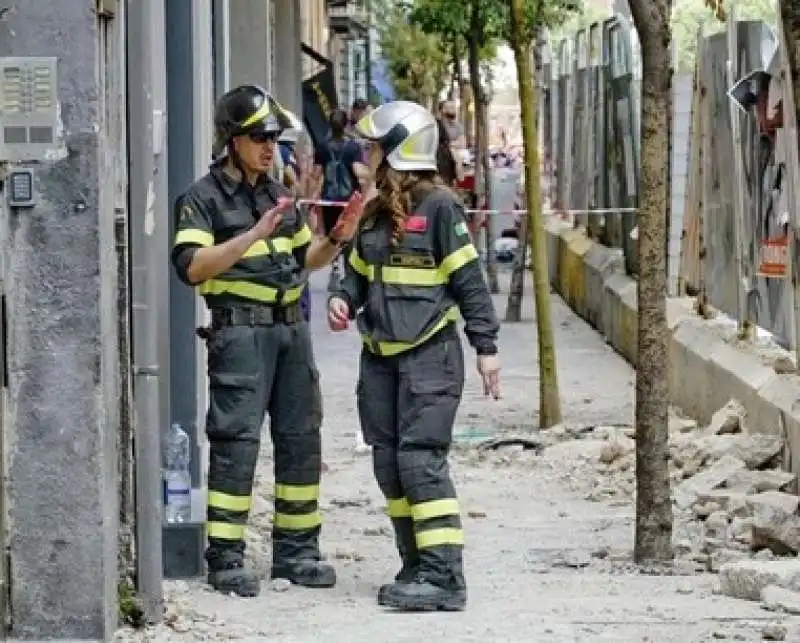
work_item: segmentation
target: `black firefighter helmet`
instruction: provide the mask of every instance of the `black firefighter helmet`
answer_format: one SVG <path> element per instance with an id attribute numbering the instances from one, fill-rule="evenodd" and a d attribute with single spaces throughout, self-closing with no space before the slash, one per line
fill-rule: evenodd
<path id="1" fill-rule="evenodd" d="M 242 85 L 227 92 L 218 100 L 215 110 L 214 121 L 215 135 L 213 152 L 216 159 L 223 153 L 233 137 L 257 133 L 273 133 L 278 137 L 282 131 L 291 127 L 292 123 L 285 111 L 271 95 L 262 88 L 254 85 Z"/>

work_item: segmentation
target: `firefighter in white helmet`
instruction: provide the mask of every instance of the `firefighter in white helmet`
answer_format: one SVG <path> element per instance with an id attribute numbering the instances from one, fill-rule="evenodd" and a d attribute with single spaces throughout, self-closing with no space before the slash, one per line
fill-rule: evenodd
<path id="1" fill-rule="evenodd" d="M 377 193 L 367 204 L 347 262 L 342 286 L 329 299 L 329 323 L 337 331 L 355 316 L 363 341 L 357 397 L 359 416 L 365 440 L 372 448 L 375 478 L 387 501 L 402 566 L 393 583 L 382 586 L 377 597 L 380 604 L 406 610 L 463 610 L 467 601 L 462 561 L 463 537 L 459 505 L 447 462 L 453 426 L 464 383 L 464 364 L 461 343 L 456 325 L 460 313 L 465 320 L 465 334 L 477 353 L 478 367 L 487 396 L 499 397 L 498 320 L 465 222 L 463 208 L 438 179 L 436 160 L 438 133 L 435 117 L 417 103 L 396 101 L 377 108 L 358 123 L 359 135 L 369 142 L 370 167 L 375 172 Z"/>

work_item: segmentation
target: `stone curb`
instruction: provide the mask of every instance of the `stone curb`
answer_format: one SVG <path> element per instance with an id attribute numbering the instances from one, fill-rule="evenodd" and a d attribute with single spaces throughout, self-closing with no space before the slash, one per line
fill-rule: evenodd
<path id="1" fill-rule="evenodd" d="M 730 343 L 708 322 L 698 317 L 693 310 L 693 300 L 685 298 L 669 298 L 667 312 L 671 335 L 669 350 L 670 367 L 669 384 L 671 402 L 701 423 L 709 422 L 713 413 L 731 399 L 740 401 L 747 412 L 747 427 L 750 432 L 780 433 L 784 424 L 787 437 L 786 468 L 796 474 L 800 472 L 800 403 L 800 376 L 778 374 L 758 356 Z M 601 333 L 615 350 L 636 367 L 637 283 L 624 273 L 624 261 L 619 250 L 606 248 L 587 238 L 583 230 L 573 229 L 569 224 L 558 222 L 547 226 L 548 260 L 552 287 L 572 309 Z"/>

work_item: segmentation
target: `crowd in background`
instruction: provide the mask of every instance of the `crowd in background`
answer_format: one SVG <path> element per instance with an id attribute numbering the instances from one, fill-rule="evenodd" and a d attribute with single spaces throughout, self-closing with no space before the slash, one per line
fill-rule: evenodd
<path id="1" fill-rule="evenodd" d="M 334 109 L 329 116 L 329 132 L 326 139 L 311 146 L 301 126 L 283 133 L 279 140 L 279 154 L 274 168 L 275 178 L 283 183 L 295 196 L 307 199 L 340 202 L 348 200 L 356 190 L 367 196 L 374 188 L 368 161 L 368 149 L 356 130 L 356 122 L 373 109 L 365 99 L 356 99 L 348 110 Z M 467 207 L 477 207 L 473 180 L 474 152 L 468 145 L 465 128 L 459 118 L 457 104 L 451 100 L 443 100 L 437 106 L 436 118 L 438 127 L 439 143 L 437 158 L 440 178 L 445 185 L 456 190 Z M 523 158 L 521 147 L 508 145 L 503 136 L 503 145 L 489 150 L 492 167 L 517 169 L 522 166 Z M 308 211 L 311 226 L 319 234 L 327 234 L 335 224 L 342 208 L 333 206 L 312 206 Z M 332 265 L 329 287 L 334 288 L 342 276 L 341 259 Z M 471 216 L 467 218 L 473 233 L 482 225 L 484 218 Z M 308 313 L 308 292 L 303 299 L 304 308 Z"/>

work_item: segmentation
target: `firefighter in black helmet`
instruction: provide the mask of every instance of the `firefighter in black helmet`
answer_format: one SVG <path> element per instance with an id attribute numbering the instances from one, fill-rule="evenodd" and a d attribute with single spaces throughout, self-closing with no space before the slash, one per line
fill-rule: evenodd
<path id="1" fill-rule="evenodd" d="M 244 563 L 245 534 L 263 420 L 268 412 L 275 455 L 275 472 L 272 577 L 311 587 L 332 587 L 336 581 L 334 569 L 322 561 L 318 542 L 321 522 L 318 503 L 321 462 L 321 395 L 308 327 L 302 317 L 299 300 L 307 279 L 307 271 L 327 266 L 353 234 L 358 220 L 345 217 L 329 237 L 314 239 L 305 218 L 288 197 L 288 190 L 269 177 L 280 133 L 291 124 L 283 108 L 261 88 L 249 85 L 230 90 L 217 102 L 215 117 L 215 158 L 208 173 L 197 181 L 178 199 L 175 209 L 176 234 L 171 259 L 180 278 L 202 294 L 211 313 L 211 327 L 197 331 L 207 340 L 210 393 L 206 430 L 210 445 L 207 522 L 209 583 L 221 592 L 255 597 L 260 590 L 260 580 Z"/>
<path id="2" fill-rule="evenodd" d="M 378 603 L 403 610 L 462 610 L 467 603 L 462 561 L 463 535 L 458 501 L 446 461 L 464 382 L 463 352 L 455 322 L 462 313 L 467 338 L 477 353 L 477 364 L 487 396 L 499 397 L 499 362 L 496 345 L 499 323 L 464 219 L 463 208 L 436 176 L 438 136 L 437 124 L 431 113 L 415 103 L 399 101 L 382 105 L 358 123 L 359 133 L 370 142 L 370 164 L 376 175 L 377 195 L 368 202 L 347 263 L 341 290 L 329 298 L 329 321 L 332 329 L 339 330 L 358 312 L 357 323 L 363 342 L 357 393 L 358 410 L 365 441 L 372 446 L 374 473 L 387 502 L 403 567 L 392 583 L 380 587 Z"/>

